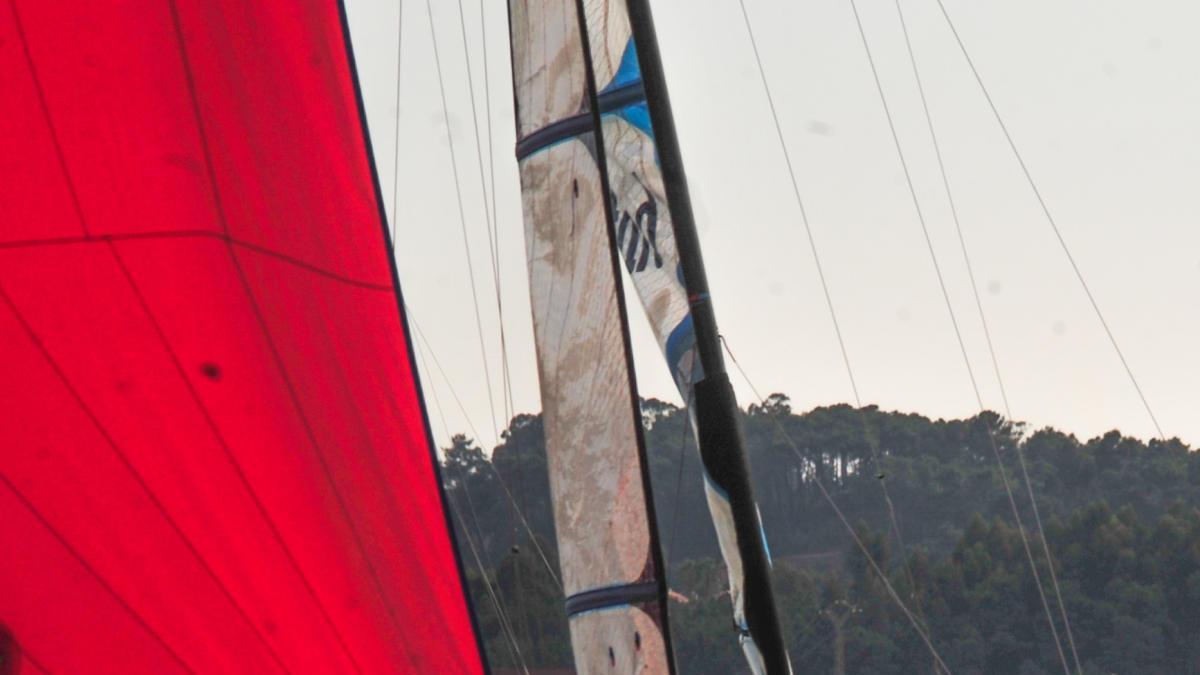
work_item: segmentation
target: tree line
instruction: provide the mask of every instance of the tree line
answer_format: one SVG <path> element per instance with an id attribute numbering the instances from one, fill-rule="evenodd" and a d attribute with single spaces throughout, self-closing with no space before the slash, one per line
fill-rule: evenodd
<path id="1" fill-rule="evenodd" d="M 841 405 L 794 413 L 786 396 L 775 394 L 745 410 L 742 419 L 758 502 L 774 559 L 777 596 L 796 672 L 830 672 L 843 651 L 845 673 L 937 673 L 929 650 L 818 489 L 818 481 L 828 490 L 946 664 L 954 673 L 1052 673 L 1073 668 L 1076 653 L 1084 673 L 1200 673 L 1200 457 L 1179 440 L 1142 442 L 1114 431 L 1085 441 L 1049 428 L 1033 430 L 989 412 L 964 420 L 948 420 Z M 557 559 L 541 416 L 517 415 L 489 456 L 467 436 L 456 436 L 444 451 L 443 475 L 480 623 L 493 666 L 569 667 L 571 652 L 557 575 Z M 669 570 L 672 632 L 681 673 L 737 673 L 745 670 L 731 627 L 725 574 L 704 499 L 701 469 L 683 409 L 651 398 L 641 405 L 660 535 Z M 1062 591 L 1071 637 L 1055 599 L 1017 458 L 1023 453 Z M 1004 487 L 997 454 L 1012 487 L 1059 639 L 1055 642 Z M 893 504 L 895 527 L 883 495 L 884 485 Z"/>

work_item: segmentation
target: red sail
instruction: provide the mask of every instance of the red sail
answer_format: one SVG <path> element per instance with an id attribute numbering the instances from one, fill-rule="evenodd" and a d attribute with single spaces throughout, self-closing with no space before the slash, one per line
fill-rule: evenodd
<path id="1" fill-rule="evenodd" d="M 483 669 L 448 524 L 389 257 L 344 28 L 337 3 L 194 0 L 67 2 L 4 0 L 0 7 L 0 452 L 0 635 L 10 634 L 25 673 L 474 673 Z"/>

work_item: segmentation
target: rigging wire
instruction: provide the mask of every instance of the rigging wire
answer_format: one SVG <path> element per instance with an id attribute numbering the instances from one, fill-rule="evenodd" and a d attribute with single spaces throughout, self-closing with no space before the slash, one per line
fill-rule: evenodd
<path id="1" fill-rule="evenodd" d="M 400 116 L 402 57 L 403 42 L 402 38 L 403 20 L 403 0 L 398 0 L 396 67 L 395 106 L 395 121 L 393 151 L 393 163 L 392 208 L 390 228 L 389 244 L 393 249 L 398 225 L 399 150 L 400 140 Z"/>
<path id="2" fill-rule="evenodd" d="M 987 427 L 988 437 L 1029 564 L 1061 664 L 1067 674 L 1071 672 L 1032 552 L 1025 527 L 1022 521 L 999 449 L 994 428 L 982 415 L 986 410 L 960 327 L 936 253 L 928 227 L 886 96 L 879 75 L 871 48 L 864 29 L 856 0 L 848 0 L 888 126 L 914 207 L 916 214 L 937 280 L 981 415 L 980 419 Z"/>
<path id="3" fill-rule="evenodd" d="M 448 439 L 452 439 L 446 419 L 440 403 L 440 398 L 429 374 L 429 369 L 425 357 L 425 351 L 418 347 L 417 352 L 421 367 L 426 374 L 423 382 L 428 383 L 428 389 L 433 399 L 434 407 L 439 417 L 444 434 Z M 458 478 L 461 482 L 465 494 L 474 528 L 479 541 L 484 541 L 484 537 L 472 496 L 466 475 L 460 470 Z M 484 555 L 489 568 L 494 569 L 495 565 L 489 554 L 485 548 Z M 450 459 L 447 455 L 446 460 Z"/>
<path id="4" fill-rule="evenodd" d="M 900 0 L 895 0 L 896 8 L 923 111 L 946 197 L 967 271 L 974 300 L 1007 419 L 1014 419 L 996 351 L 979 290 L 975 274 L 938 138 Z M 1082 672 L 1081 665 L 1051 552 L 1040 515 L 1022 446 L 1019 442 L 1014 444 L 1020 468 L 1032 509 L 1038 536 L 1041 544 L 1076 671 Z"/>
<path id="5" fill-rule="evenodd" d="M 426 0 L 426 6 L 443 115 L 443 119 L 446 129 L 450 161 L 453 175 L 460 226 L 467 259 L 467 269 L 471 290 L 475 320 L 483 367 L 493 430 L 493 438 L 498 444 L 496 415 L 486 349 L 483 333 L 476 282 L 471 257 L 469 238 L 467 233 L 466 218 L 456 156 L 454 149 L 453 135 L 450 123 L 445 85 L 435 27 L 431 0 Z M 468 73 L 470 72 L 468 60 Z"/>
<path id="6" fill-rule="evenodd" d="M 557 587 L 562 591 L 562 584 L 524 513 L 514 497 L 502 475 L 491 460 L 486 463 L 491 469 L 507 499 L 516 512 L 526 532 L 548 572 Z M 411 311 L 406 308 L 409 321 L 412 325 L 420 341 L 424 346 L 456 403 L 468 426 L 478 439 L 478 433 L 454 387 Z M 445 433 L 449 433 L 447 427 Z"/>
<path id="7" fill-rule="evenodd" d="M 679 507 L 682 500 L 684 486 L 683 477 L 687 454 L 686 449 L 688 444 L 692 400 L 693 388 L 689 387 L 688 394 L 684 408 L 679 412 L 683 413 L 681 420 L 680 448 L 675 489 L 675 497 L 672 512 L 670 529 L 669 544 L 667 549 L 664 553 L 664 563 L 669 565 L 670 561 L 674 559 L 677 528 L 677 519 Z"/>
<path id="8" fill-rule="evenodd" d="M 936 663 L 947 675 L 952 673 L 932 643 L 929 635 L 923 625 L 908 607 L 855 530 L 822 481 L 818 472 L 813 472 L 813 481 L 838 518 L 846 528 L 855 544 L 879 579 L 892 599 L 897 604 L 927 648 Z M 732 351 L 724 337 L 720 336 L 721 342 L 734 365 L 760 405 L 765 404 L 765 399 L 750 379 Z M 778 431 L 802 466 L 806 460 L 797 444 L 776 416 L 770 415 Z"/>
<path id="9" fill-rule="evenodd" d="M 516 653 L 514 661 L 518 663 L 521 670 L 526 675 L 531 675 L 528 667 L 520 651 L 511 622 L 503 611 L 502 604 L 496 591 L 493 587 L 481 560 L 476 546 L 463 520 L 456 503 L 452 500 L 453 511 L 461 526 L 487 592 L 497 610 L 497 616 L 503 632 L 508 639 L 506 643 L 510 651 L 510 655 Z"/>
<path id="10" fill-rule="evenodd" d="M 520 651 L 512 625 L 498 590 L 493 588 L 476 546 L 461 513 L 461 508 L 449 490 L 444 490 L 452 510 L 458 521 L 479 570 L 480 577 L 485 586 L 486 591 L 495 608 L 502 633 L 507 639 L 505 643 L 510 655 L 527 675 L 529 672 Z M 427 374 L 425 381 L 432 396 L 434 407 L 442 424 L 443 432 L 449 438 L 449 429 L 432 378 L 428 377 L 429 369 L 424 357 L 424 352 L 419 346 L 416 350 L 420 366 Z M 460 472 L 460 478 L 470 506 L 470 512 L 475 529 L 482 543 L 483 538 L 466 479 Z M 485 548 L 484 556 L 489 558 L 487 567 L 494 568 Z"/>
<path id="11" fill-rule="evenodd" d="M 477 163 L 487 229 L 499 334 L 501 359 L 502 403 L 504 414 L 503 422 L 506 427 L 514 416 L 512 390 L 501 288 L 496 193 L 489 68 L 486 34 L 486 18 L 484 2 L 480 0 L 480 26 L 488 152 L 488 162 L 490 177 L 490 211 L 488 210 L 489 196 L 488 183 L 484 175 L 484 165 L 476 99 L 463 2 L 458 0 L 457 4 L 468 88 L 470 98 Z M 519 488 L 525 484 L 519 461 L 517 480 Z M 495 443 L 499 446 L 499 437 Z"/>
<path id="12" fill-rule="evenodd" d="M 1166 437 L 1150 404 L 1132 370 L 1093 294 L 1062 233 L 997 107 L 942 0 L 935 0 L 966 62 L 1031 190 L 1066 257 L 1089 302 L 1151 421 L 1161 441 L 1166 442 Z"/>
<path id="13" fill-rule="evenodd" d="M 744 0 L 738 0 L 743 19 L 780 147 L 784 158 L 793 193 L 831 321 L 857 409 L 859 413 L 865 439 L 877 473 L 877 477 L 888 513 L 890 528 L 899 548 L 903 565 L 919 615 L 923 615 L 914 577 L 909 563 L 897 513 L 889 491 L 878 445 L 878 440 L 872 430 L 862 400 L 826 275 L 800 190 L 799 184 L 787 145 L 758 47 L 756 38 Z"/>
<path id="14" fill-rule="evenodd" d="M 482 145 L 470 52 L 462 0 L 458 0 L 457 4 L 468 90 L 472 116 L 476 156 L 489 249 L 489 262 L 492 268 L 494 290 L 498 316 L 502 359 L 502 372 L 505 422 L 510 421 L 509 399 L 511 399 L 511 388 L 508 381 L 508 365 L 506 340 L 503 322 L 503 315 L 499 272 L 498 239 L 496 235 L 495 212 L 495 181 L 491 126 L 490 85 L 488 81 L 488 60 L 486 46 L 486 30 L 483 25 L 484 17 L 482 3 L 480 16 L 484 70 L 485 104 L 487 108 L 488 154 L 492 178 L 490 192 L 485 175 Z M 488 209 L 489 193 L 493 209 Z M 489 398 L 491 393 L 489 381 Z"/>
<path id="15" fill-rule="evenodd" d="M 528 674 L 528 670 L 516 644 L 516 630 L 513 622 L 503 605 L 499 589 L 493 590 L 489 588 L 489 594 L 493 596 L 493 601 L 496 605 L 502 629 L 507 631 L 507 635 L 511 635 L 514 645 L 508 649 L 511 655 L 515 650 L 522 669 Z M 417 349 L 421 359 L 421 364 L 426 373 L 430 372 L 427 364 L 424 359 L 424 353 L 427 351 L 437 365 L 445 383 L 449 388 L 453 396 L 469 426 L 473 427 L 458 396 L 427 341 L 410 314 L 409 318 L 425 346 L 424 350 Z M 481 547 L 484 540 L 478 517 L 467 476 L 459 470 L 459 477 L 467 502 L 471 519 L 476 531 Z M 466 524 L 461 514 L 461 508 L 451 495 L 451 504 L 456 508 L 456 513 L 473 554 L 480 567 L 480 574 L 486 584 L 488 583 L 487 572 L 482 568 L 482 564 L 479 560 L 479 554 L 466 529 Z M 444 435 L 449 438 L 450 434 L 436 389 L 433 385 L 432 378 L 428 378 L 430 392 L 433 396 L 434 403 L 441 421 Z M 528 528 L 528 525 L 499 474 L 490 460 L 484 463 L 491 468 L 503 490 L 512 502 L 514 508 Z M 562 587 L 545 557 L 544 553 L 530 529 L 530 537 L 560 592 Z M 488 569 L 495 569 L 495 566 L 485 547 L 482 556 L 487 559 Z M 514 583 L 517 588 L 521 587 L 519 572 L 514 571 L 518 575 Z M 527 622 L 525 634 L 532 641 Z M 520 563 L 514 560 L 514 566 Z"/>
<path id="16" fill-rule="evenodd" d="M 511 420 L 511 416 L 515 414 L 515 405 L 513 396 L 501 292 L 502 287 L 501 274 L 499 234 L 500 226 L 496 201 L 496 181 L 494 155 L 495 157 L 490 88 L 490 76 L 486 25 L 485 0 L 480 0 L 479 10 L 484 89 L 485 113 L 488 155 L 489 184 L 491 188 L 490 200 L 493 246 L 493 271 L 499 321 L 502 363 L 502 377 L 504 393 L 507 398 L 505 402 L 506 420 Z"/>

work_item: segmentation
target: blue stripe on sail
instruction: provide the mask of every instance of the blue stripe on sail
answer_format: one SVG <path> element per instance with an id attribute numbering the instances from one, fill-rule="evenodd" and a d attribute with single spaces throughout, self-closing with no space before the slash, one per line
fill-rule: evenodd
<path id="1" fill-rule="evenodd" d="M 759 514 L 759 525 L 760 535 L 763 547 L 769 567 L 773 565 L 773 561 L 765 532 L 761 520 L 761 514 Z"/>
<path id="2" fill-rule="evenodd" d="M 616 112 L 619 116 L 632 126 L 640 130 L 652 139 L 654 138 L 654 133 L 652 127 L 646 102 L 641 102 L 632 104 L 621 109 Z"/>
<path id="3" fill-rule="evenodd" d="M 634 42 L 631 37 L 622 55 L 621 61 L 615 74 L 612 81 L 604 87 L 601 93 L 617 87 L 637 81 L 641 78 L 636 49 Z"/>
<path id="4" fill-rule="evenodd" d="M 641 77 L 636 48 L 631 38 L 626 46 L 617 70 L 612 80 L 600 93 L 602 95 L 615 89 L 639 82 Z M 606 114 L 616 114 L 631 125 L 645 133 L 653 140 L 654 135 L 650 120 L 647 104 L 644 100 L 635 102 Z"/>
<path id="5" fill-rule="evenodd" d="M 707 470 L 702 467 L 702 476 L 708 486 L 724 501 L 731 504 L 731 500 L 727 491 L 714 480 L 710 475 Z"/>
<path id="6" fill-rule="evenodd" d="M 686 374 L 683 363 L 684 357 L 694 350 L 696 340 L 690 311 L 677 326 L 671 330 L 665 345 L 666 358 L 680 389 L 685 390 L 686 385 L 701 381 L 703 377 L 703 370 L 698 358 L 693 353 L 690 366 L 690 383 L 680 380 Z"/>

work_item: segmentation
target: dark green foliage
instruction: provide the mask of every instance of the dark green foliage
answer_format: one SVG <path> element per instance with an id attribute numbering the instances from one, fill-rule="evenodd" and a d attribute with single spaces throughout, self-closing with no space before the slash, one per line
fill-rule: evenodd
<path id="1" fill-rule="evenodd" d="M 1113 432 L 1086 442 L 1047 428 L 1032 433 L 990 412 L 967 420 L 932 420 L 919 416 L 835 406 L 795 415 L 786 396 L 776 394 L 749 409 L 743 419 L 758 500 L 774 558 L 777 598 L 796 672 L 831 672 L 834 661 L 834 627 L 827 610 L 849 611 L 844 622 L 847 673 L 934 673 L 930 653 L 816 486 L 821 479 L 899 595 L 929 630 L 934 645 L 954 673 L 1031 675 L 1063 672 L 996 463 L 989 427 L 1005 464 L 1069 664 L 1071 657 L 1016 459 L 1017 447 L 1024 451 L 1085 673 L 1200 673 L 1200 457 L 1179 441 L 1144 443 Z M 540 415 L 515 417 L 490 459 L 461 435 L 446 452 L 445 482 L 459 521 L 459 539 L 493 665 L 514 664 L 493 603 L 478 571 L 485 567 L 528 665 L 569 666 L 572 660 L 560 592 L 517 514 L 517 502 L 557 575 L 553 522 Z M 681 673 L 745 673 L 730 616 L 730 599 L 704 497 L 703 480 L 684 411 L 654 399 L 642 404 L 661 537 L 670 569 L 672 631 Z M 879 482 L 887 481 L 906 548 L 898 550 Z M 465 524 L 480 556 L 477 565 L 461 529 Z M 798 453 L 782 438 L 780 425 L 797 444 Z"/>

